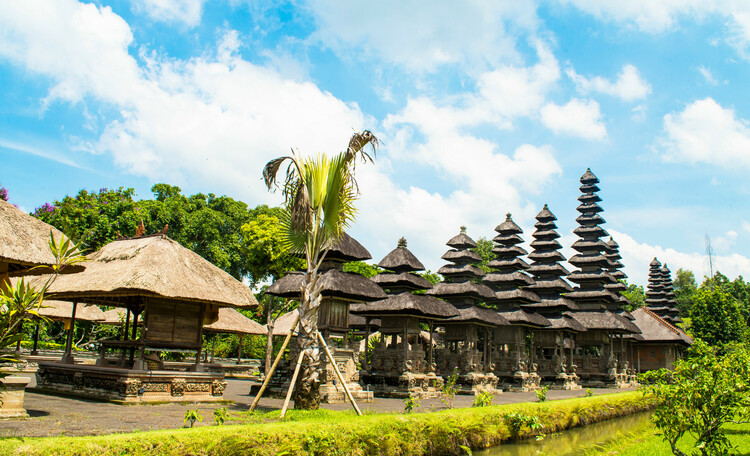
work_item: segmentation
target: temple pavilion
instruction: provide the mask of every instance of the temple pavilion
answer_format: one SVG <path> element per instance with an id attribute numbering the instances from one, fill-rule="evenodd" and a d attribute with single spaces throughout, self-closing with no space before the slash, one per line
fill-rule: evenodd
<path id="1" fill-rule="evenodd" d="M 226 384 L 222 373 L 204 372 L 201 362 L 202 340 L 202 326 L 217 320 L 220 307 L 251 307 L 258 305 L 249 288 L 195 253 L 185 248 L 162 233 L 118 239 L 87 256 L 86 268 L 82 272 L 61 275 L 49 288 L 48 297 L 73 303 L 71 324 L 75 323 L 77 303 L 85 303 L 126 309 L 126 328 L 133 315 L 132 332 L 124 331 L 124 340 L 100 340 L 100 356 L 96 366 L 73 364 L 72 355 L 57 363 L 40 362 L 37 374 L 37 389 L 45 392 L 65 394 L 124 403 L 176 401 L 221 401 Z M 186 372 L 158 368 L 159 354 L 162 350 L 195 354 L 195 362 Z M 114 359 L 107 356 L 107 349 L 122 350 L 122 354 Z M 145 323 L 139 332 L 138 318 Z"/>
<path id="2" fill-rule="evenodd" d="M 445 346 L 437 351 L 436 361 L 439 374 L 446 378 L 450 377 L 455 371 L 458 375 L 459 394 L 473 394 L 479 391 L 496 392 L 498 379 L 494 373 L 495 367 L 492 358 L 491 341 L 496 327 L 509 326 L 509 322 L 495 311 L 477 304 L 495 301 L 495 294 L 488 286 L 474 282 L 484 277 L 484 272 L 473 264 L 481 261 L 479 255 L 469 249 L 476 247 L 476 243 L 466 234 L 466 227 L 461 227 L 460 233 L 449 240 L 447 244 L 450 248 L 441 258 L 449 262 L 437 271 L 444 277 L 444 281 L 434 285 L 426 294 L 444 299 L 455 306 L 459 312 L 458 316 L 449 318 L 443 323 L 445 327 L 444 342 Z"/>
<path id="3" fill-rule="evenodd" d="M 634 345 L 634 368 L 639 373 L 662 368 L 672 369 L 675 361 L 683 356 L 686 350 L 694 341 L 683 331 L 658 315 L 647 307 L 643 307 L 632 311 L 635 320 L 635 324 L 640 328 L 642 333 L 636 336 L 636 341 Z"/>
<path id="4" fill-rule="evenodd" d="M 557 232 L 556 217 L 545 204 L 543 208 L 536 216 L 535 231 L 531 236 L 535 239 L 530 245 L 534 251 L 527 256 L 533 262 L 528 271 L 535 281 L 525 289 L 533 292 L 540 298 L 539 302 L 524 305 L 524 309 L 537 311 L 550 322 L 550 326 L 533 331 L 533 347 L 531 363 L 531 372 L 537 374 L 541 381 L 559 388 L 572 389 L 579 389 L 573 357 L 577 334 L 587 331 L 585 327 L 573 317 L 571 311 L 577 310 L 578 306 L 564 295 L 574 290 L 564 278 L 570 273 L 560 262 L 566 261 L 564 255 L 559 251 L 562 247 L 557 240 L 560 236 Z"/>
<path id="5" fill-rule="evenodd" d="M 571 247 L 579 253 L 570 258 L 569 263 L 579 269 L 568 276 L 568 280 L 577 283 L 578 287 L 566 296 L 576 302 L 580 310 L 574 312 L 575 318 L 588 330 L 578 338 L 578 344 L 581 349 L 577 362 L 579 369 L 578 374 L 586 385 L 629 386 L 631 378 L 626 360 L 626 350 L 623 335 L 640 333 L 638 327 L 633 324 L 629 318 L 618 313 L 620 296 L 604 286 L 618 281 L 606 271 L 612 266 L 607 256 L 610 247 L 601 238 L 609 235 L 601 226 L 606 221 L 599 215 L 603 210 L 598 203 L 601 199 L 597 194 L 600 190 L 598 186 L 599 180 L 588 168 L 580 179 L 582 195 L 578 199 L 581 204 L 576 209 L 581 214 L 576 220 L 579 225 L 574 232 L 579 238 Z"/>
<path id="6" fill-rule="evenodd" d="M 448 318 L 458 316 L 459 312 L 453 305 L 432 296 L 411 293 L 431 288 L 430 282 L 414 273 L 425 269 L 423 264 L 408 250 L 405 238 L 401 238 L 396 248 L 386 255 L 377 265 L 387 271 L 372 278 L 389 295 L 386 299 L 366 304 L 353 304 L 350 309 L 353 314 L 365 316 L 368 330 L 370 318 L 377 317 L 381 319 L 380 330 L 381 335 L 372 352 L 372 362 L 365 362 L 360 381 L 370 386 L 376 396 L 385 397 L 439 397 L 443 379 L 437 375 L 434 360 L 433 338 L 435 325 Z M 420 323 L 426 324 L 429 329 L 429 338 L 426 350 L 420 339 L 421 330 Z M 367 332 L 365 347 L 369 342 L 369 331 Z"/>
<path id="7" fill-rule="evenodd" d="M 530 370 L 528 351 L 526 342 L 531 330 L 552 326 L 551 322 L 533 310 L 526 310 L 522 306 L 526 304 L 538 303 L 542 300 L 533 292 L 523 288 L 533 284 L 534 280 L 524 271 L 530 267 L 521 257 L 528 253 L 519 245 L 524 242 L 520 235 L 524 232 L 512 219 L 511 214 L 506 214 L 506 220 L 495 228 L 497 235 L 493 239 L 496 245 L 493 249 L 496 258 L 487 265 L 495 271 L 485 275 L 481 281 L 495 291 L 495 298 L 493 302 L 499 314 L 509 321 L 510 325 L 496 328 L 493 335 L 494 345 L 493 360 L 495 364 L 495 373 L 502 388 L 515 391 L 528 391 L 539 386 L 539 376 Z"/>
<path id="8" fill-rule="evenodd" d="M 373 397 L 372 391 L 364 391 L 359 382 L 359 370 L 357 366 L 357 355 L 348 338 L 350 333 L 349 323 L 350 305 L 354 303 L 370 302 L 384 299 L 388 296 L 377 284 L 362 275 L 343 271 L 343 265 L 349 262 L 366 260 L 372 258 L 369 252 L 358 241 L 343 232 L 338 241 L 330 247 L 319 270 L 322 299 L 318 314 L 318 328 L 329 346 L 340 371 L 354 398 L 358 400 L 371 401 Z M 343 388 L 336 385 L 337 379 L 331 364 L 326 357 L 322 356 L 320 366 L 320 391 L 322 403 L 344 402 L 345 396 Z M 300 301 L 301 289 L 305 282 L 306 273 L 302 271 L 289 273 L 272 284 L 265 292 L 271 295 Z M 280 365 L 274 373 L 267 390 L 269 395 L 284 396 L 289 388 L 292 367 L 289 360 L 297 360 L 298 348 L 297 344 L 292 344 L 286 365 Z"/>

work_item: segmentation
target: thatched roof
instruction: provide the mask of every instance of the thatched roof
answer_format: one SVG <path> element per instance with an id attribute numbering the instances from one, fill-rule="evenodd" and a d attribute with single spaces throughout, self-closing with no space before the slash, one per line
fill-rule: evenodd
<path id="1" fill-rule="evenodd" d="M 385 299 L 366 304 L 354 304 L 350 306 L 350 312 L 354 314 L 387 317 L 385 316 L 407 315 L 433 319 L 442 319 L 452 317 L 459 315 L 458 310 L 452 305 L 446 302 L 431 296 L 423 295 L 416 295 L 409 292 L 405 292 Z"/>
<path id="2" fill-rule="evenodd" d="M 41 308 L 39 308 L 38 313 L 43 316 L 55 320 L 59 320 L 70 319 L 72 315 L 72 311 L 73 303 L 71 302 L 52 300 L 44 300 Z M 76 320 L 87 321 L 93 321 L 100 322 L 106 319 L 104 313 L 97 305 L 82 304 L 78 304 L 76 310 Z"/>
<path id="3" fill-rule="evenodd" d="M 546 318 L 535 312 L 528 312 L 522 309 L 517 309 L 515 310 L 506 310 L 508 311 L 498 310 L 498 313 L 506 319 L 512 325 L 530 326 L 540 328 L 551 326 L 551 322 Z"/>
<path id="4" fill-rule="evenodd" d="M 335 260 L 344 262 L 357 261 L 361 261 L 373 258 L 372 257 L 368 250 L 357 241 L 346 233 L 342 232 L 338 241 L 331 246 L 326 255 L 326 260 Z"/>
<path id="5" fill-rule="evenodd" d="M 366 318 L 363 316 L 355 315 L 350 312 L 349 317 L 349 328 L 353 330 L 358 330 L 362 331 L 366 330 Z M 370 331 L 375 331 L 380 328 L 381 324 L 382 324 L 381 319 L 375 318 L 370 318 Z"/>
<path id="6" fill-rule="evenodd" d="M 593 330 L 606 330 L 614 332 L 641 334 L 641 330 L 631 321 L 624 317 L 605 310 L 606 311 L 577 311 L 573 313 L 575 319 L 588 329 Z"/>
<path id="7" fill-rule="evenodd" d="M 459 308 L 459 316 L 449 318 L 445 322 L 446 324 L 453 323 L 474 323 L 486 326 L 506 326 L 510 324 L 507 319 L 503 317 L 495 310 L 474 306 Z"/>
<path id="8" fill-rule="evenodd" d="M 370 279 L 382 288 L 388 289 L 391 287 L 407 287 L 414 290 L 427 289 L 431 288 L 432 284 L 427 280 L 417 275 L 406 272 L 394 274 L 385 273 L 376 275 Z"/>
<path id="9" fill-rule="evenodd" d="M 274 321 L 273 336 L 286 336 L 289 332 L 294 322 L 298 315 L 298 310 L 293 310 L 280 316 Z M 299 331 L 299 324 L 296 329 L 296 331 Z"/>
<path id="10" fill-rule="evenodd" d="M 569 313 L 567 312 L 563 314 L 558 316 L 548 316 L 547 318 L 551 324 L 551 326 L 544 329 L 552 329 L 557 330 L 557 329 L 574 331 L 575 332 L 584 332 L 588 330 Z"/>
<path id="11" fill-rule="evenodd" d="M 104 320 L 100 321 L 99 324 L 112 325 L 123 325 L 127 314 L 127 310 L 120 308 L 117 308 L 109 310 L 103 312 Z M 139 321 L 139 324 L 142 324 L 142 321 Z"/>
<path id="12" fill-rule="evenodd" d="M 33 266 L 44 265 L 51 265 L 55 263 L 55 259 L 49 248 L 50 233 L 51 231 L 58 243 L 64 236 L 59 230 L 45 223 L 38 219 L 23 212 L 4 200 L 0 199 L 0 263 L 8 263 L 10 275 L 16 275 L 21 274 Z"/>
<path id="13" fill-rule="evenodd" d="M 506 220 L 500 224 L 495 227 L 495 231 L 501 233 L 515 233 L 519 234 L 523 232 L 521 228 L 513 221 L 510 213 L 506 213 Z"/>
<path id="14" fill-rule="evenodd" d="M 451 238 L 446 244 L 447 245 L 455 249 L 468 249 L 476 247 L 476 243 L 466 233 L 466 226 L 461 226 L 459 234 Z"/>
<path id="15" fill-rule="evenodd" d="M 411 272 L 423 270 L 426 268 L 407 247 L 406 240 L 402 237 L 399 241 L 397 248 L 388 253 L 378 264 L 379 267 L 399 273 L 404 272 Z"/>
<path id="16" fill-rule="evenodd" d="M 78 273 L 59 276 L 47 292 L 51 298 L 71 301 L 75 300 L 113 306 L 129 302 L 138 297 L 159 297 L 168 299 L 206 303 L 220 306 L 247 307 L 257 306 L 257 302 L 249 288 L 203 258 L 164 235 L 156 235 L 130 239 L 116 240 L 87 256 L 86 269 Z"/>
<path id="17" fill-rule="evenodd" d="M 490 301 L 495 299 L 495 294 L 490 288 L 484 285 L 471 282 L 453 283 L 441 282 L 434 285 L 433 288 L 424 292 L 428 295 L 445 298 L 454 298 L 467 297 L 484 301 Z"/>
<path id="18" fill-rule="evenodd" d="M 640 328 L 643 341 L 651 343 L 657 342 L 662 343 L 676 343 L 688 345 L 692 344 L 693 340 L 678 328 L 663 319 L 653 312 L 645 308 L 640 308 L 633 311 L 632 314 L 635 319 L 634 323 Z"/>
<path id="19" fill-rule="evenodd" d="M 359 274 L 345 272 L 335 269 L 330 269 L 320 275 L 319 282 L 323 290 L 321 295 L 366 302 L 383 299 L 388 295 L 373 281 Z M 301 289 L 305 282 L 305 272 L 298 271 L 289 273 L 269 286 L 265 293 L 275 296 L 296 299 L 300 298 Z"/>
<path id="20" fill-rule="evenodd" d="M 243 315 L 235 309 L 231 308 L 220 308 L 218 320 L 211 324 L 202 326 L 205 332 L 218 333 L 241 334 L 263 335 L 267 335 L 268 331 L 266 327 Z"/>

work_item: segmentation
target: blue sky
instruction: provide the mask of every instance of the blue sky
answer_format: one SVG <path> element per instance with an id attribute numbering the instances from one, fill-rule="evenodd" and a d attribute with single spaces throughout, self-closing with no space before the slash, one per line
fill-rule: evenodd
<path id="1" fill-rule="evenodd" d="M 589 167 L 599 176 L 606 228 L 621 246 L 626 272 L 635 283 L 645 284 L 648 262 L 656 255 L 674 271 L 681 266 L 706 275 L 705 235 L 711 236 L 715 266 L 729 276 L 750 275 L 750 215 L 746 201 L 750 193 L 750 102 L 745 81 L 750 80 L 750 5 L 740 1 L 672 0 L 600 0 L 463 2 L 433 1 L 336 2 L 329 0 L 278 2 L 253 1 L 147 0 L 86 3 L 69 0 L 0 3 L 0 183 L 9 189 L 11 201 L 28 210 L 82 189 L 134 187 L 140 197 L 151 197 L 150 186 L 161 181 L 181 186 L 186 195 L 197 192 L 226 194 L 250 204 L 278 204 L 280 196 L 266 192 L 259 177 L 263 164 L 295 147 L 304 153 L 342 150 L 353 130 L 371 129 L 384 141 L 375 164 L 357 168 L 362 193 L 358 221 L 351 231 L 379 261 L 405 235 L 413 252 L 431 269 L 439 269 L 446 242 L 464 224 L 473 238 L 492 237 L 494 228 L 510 211 L 530 239 L 534 216 L 546 202 L 558 217 L 564 246 L 573 244 L 579 177 Z"/>

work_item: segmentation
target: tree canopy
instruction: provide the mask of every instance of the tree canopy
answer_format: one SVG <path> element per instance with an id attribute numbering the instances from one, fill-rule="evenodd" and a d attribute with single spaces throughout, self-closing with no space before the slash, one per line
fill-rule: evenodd
<path id="1" fill-rule="evenodd" d="M 690 315 L 691 319 L 691 329 L 692 335 L 714 346 L 723 346 L 732 342 L 745 341 L 748 333 L 748 326 L 740 304 L 735 298 L 718 287 L 711 288 L 702 286 L 694 295 L 693 304 Z"/>

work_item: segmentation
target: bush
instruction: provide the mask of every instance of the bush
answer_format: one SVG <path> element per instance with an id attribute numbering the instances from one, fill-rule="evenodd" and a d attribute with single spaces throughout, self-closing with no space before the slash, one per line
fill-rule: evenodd
<path id="1" fill-rule="evenodd" d="M 476 394 L 475 395 L 473 403 L 472 402 L 472 407 L 484 407 L 492 405 L 493 395 L 487 391 L 481 391 Z"/>
<path id="2" fill-rule="evenodd" d="M 536 391 L 535 392 L 537 398 L 539 402 L 543 402 L 546 401 L 547 397 L 547 393 L 549 389 L 549 386 L 544 386 L 544 387 Z"/>

